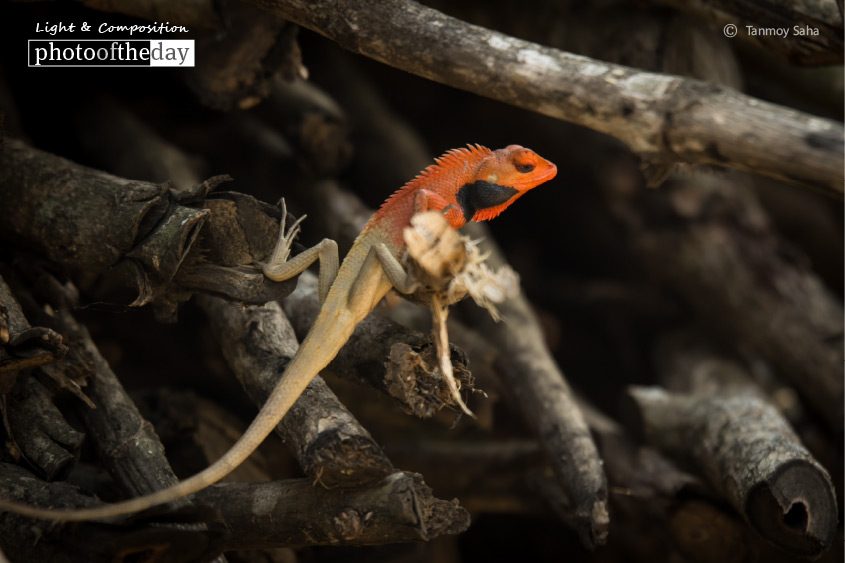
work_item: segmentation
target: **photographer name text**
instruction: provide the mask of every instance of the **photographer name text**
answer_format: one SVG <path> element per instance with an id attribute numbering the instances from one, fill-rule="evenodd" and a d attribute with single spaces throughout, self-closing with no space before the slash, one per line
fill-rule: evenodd
<path id="1" fill-rule="evenodd" d="M 791 36 L 820 36 L 819 28 L 814 28 L 808 25 L 804 26 L 798 25 L 791 27 L 758 27 L 746 25 L 747 36 L 769 36 L 785 38 Z"/>

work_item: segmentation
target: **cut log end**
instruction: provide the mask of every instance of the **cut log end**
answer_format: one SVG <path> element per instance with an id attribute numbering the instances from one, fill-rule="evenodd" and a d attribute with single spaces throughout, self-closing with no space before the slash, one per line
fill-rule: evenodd
<path id="1" fill-rule="evenodd" d="M 814 464 L 801 459 L 782 466 L 768 479 L 750 491 L 746 503 L 746 512 L 750 523 L 759 534 L 775 545 L 798 555 L 811 557 L 820 555 L 830 547 L 836 531 L 838 513 L 833 488 L 828 476 Z"/>

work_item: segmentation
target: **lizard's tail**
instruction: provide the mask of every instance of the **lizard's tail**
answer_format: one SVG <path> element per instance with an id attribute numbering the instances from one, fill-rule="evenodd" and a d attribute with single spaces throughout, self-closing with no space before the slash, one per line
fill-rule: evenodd
<path id="1" fill-rule="evenodd" d="M 281 420 L 314 377 L 333 359 L 354 330 L 357 320 L 348 317 L 321 313 L 304 341 L 260 411 L 244 434 L 221 458 L 201 472 L 175 485 L 147 495 L 112 504 L 89 508 L 64 510 L 40 508 L 0 499 L 0 512 L 6 511 L 36 518 L 60 521 L 83 521 L 121 516 L 144 510 L 160 504 L 167 503 L 198 491 L 220 480 L 241 464 L 263 441 Z"/>

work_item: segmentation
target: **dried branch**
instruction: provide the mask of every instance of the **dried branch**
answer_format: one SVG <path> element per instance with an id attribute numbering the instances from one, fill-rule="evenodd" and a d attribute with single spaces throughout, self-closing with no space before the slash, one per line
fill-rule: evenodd
<path id="1" fill-rule="evenodd" d="M 18 554 L 32 554 L 25 560 L 77 561 L 81 559 L 113 560 L 117 553 L 127 557 L 148 552 L 165 553 L 170 561 L 201 561 L 223 551 L 321 545 L 334 547 L 376 545 L 413 541 L 427 541 L 445 534 L 456 534 L 468 529 L 469 515 L 456 502 L 436 499 L 419 475 L 397 471 L 372 487 L 341 492 L 314 487 L 308 478 L 258 484 L 218 483 L 194 495 L 195 504 L 218 507 L 218 520 L 210 531 L 166 528 L 145 529 L 129 526 L 112 526 L 96 523 L 75 523 L 72 534 L 67 534 L 67 527 L 45 524 L 34 527 L 30 519 L 14 515 L 4 516 L 9 522 L 9 534 L 4 536 L 4 548 L 19 548 Z M 65 483 L 50 484 L 37 479 L 19 467 L 0 463 L 0 493 L 3 497 L 42 506 L 90 506 L 98 504 L 92 497 L 81 494 L 77 488 Z M 75 556 L 50 558 L 49 553 L 60 548 Z"/>
<path id="2" fill-rule="evenodd" d="M 831 546 L 838 523 L 838 514 L 833 486 L 826 470 L 814 459 L 775 408 L 767 402 L 738 363 L 704 347 L 696 340 L 676 338 L 664 345 L 660 355 L 667 375 L 677 387 L 686 387 L 685 392 L 670 393 L 658 388 L 629 388 L 629 419 L 649 443 L 693 462 L 744 517 L 755 531 L 775 545 L 797 555 L 811 557 L 819 556 Z"/>
<path id="3" fill-rule="evenodd" d="M 814 186 L 837 195 L 843 194 L 842 173 L 845 142 L 842 125 L 755 99 L 725 88 L 693 80 L 640 71 L 571 54 L 521 40 L 466 23 L 408 0 L 387 0 L 374 9 L 370 3 L 359 0 L 310 2 L 299 0 L 251 0 L 267 10 L 333 39 L 345 48 L 420 76 L 591 128 L 620 139 L 643 160 L 652 179 L 659 182 L 674 163 L 714 164 Z"/>
<path id="4" fill-rule="evenodd" d="M 40 291 L 38 298 L 45 299 L 55 307 L 49 314 L 24 290 L 28 307 L 42 324 L 48 324 L 61 334 L 70 351 L 63 360 L 51 366 L 42 367 L 40 371 L 48 375 L 52 381 L 71 389 L 84 385 L 86 391 L 85 404 L 79 408 L 88 433 L 87 441 L 96 448 L 106 469 L 126 491 L 136 496 L 155 491 L 178 482 L 164 455 L 164 449 L 150 424 L 143 418 L 94 343 L 87 329 L 76 321 L 67 308 L 58 308 L 56 304 L 72 302 L 77 293 L 71 283 L 65 286 L 41 282 L 37 284 Z M 184 500 L 174 505 L 178 506 L 188 504 Z"/>
<path id="5" fill-rule="evenodd" d="M 609 523 L 607 508 L 607 482 L 597 450 L 583 416 L 567 381 L 545 345 L 542 330 L 526 298 L 521 294 L 499 306 L 505 322 L 495 324 L 483 310 L 468 307 L 474 325 L 500 353 L 495 362 L 496 369 L 517 400 L 522 412 L 541 442 L 561 486 L 572 504 L 576 528 L 585 546 L 605 544 Z M 481 247 L 492 254 L 487 262 L 494 268 L 502 266 L 506 261 L 482 224 L 474 223 L 466 228 L 474 238 L 484 239 Z"/>
<path id="6" fill-rule="evenodd" d="M 63 344 L 61 335 L 47 327 L 32 327 L 26 318 L 17 300 L 1 275 L 0 278 L 0 396 L 8 393 L 14 385 L 20 371 L 56 361 L 66 354 L 68 348 Z"/>
<path id="7" fill-rule="evenodd" d="M 266 278 L 256 264 L 269 257 L 277 240 L 281 214 L 279 208 L 258 200 L 254 197 L 236 192 L 218 192 L 210 195 L 201 205 L 212 212 L 199 234 L 196 243 L 175 275 L 174 281 L 185 289 L 219 296 L 242 303 L 260 304 L 283 298 L 296 288 L 296 281 L 274 282 Z"/>
<path id="8" fill-rule="evenodd" d="M 369 434 L 337 399 L 318 375 L 309 385 L 277 427 L 277 432 L 290 446 L 301 467 L 310 478 L 330 488 L 338 486 L 349 487 L 371 484 L 384 478 L 393 470 L 392 465 Z M 218 298 L 204 297 L 198 301 L 211 320 L 211 326 L 231 367 L 249 395 L 258 405 L 262 405 L 273 389 L 293 356 L 299 348 L 292 328 L 276 302 L 261 306 L 244 307 Z"/>
<path id="9" fill-rule="evenodd" d="M 93 367 L 86 390 L 96 407 L 92 409 L 84 408 L 83 417 L 88 433 L 88 440 L 96 447 L 103 465 L 121 486 L 133 496 L 139 496 L 160 490 L 179 482 L 165 455 L 164 447 L 151 424 L 141 416 L 137 408 L 93 342 L 87 330 L 66 313 L 62 313 L 60 319 L 66 334 L 72 334 L 76 345 L 83 347 Z M 191 505 L 184 497 L 167 506 L 173 508 Z"/>
<path id="10" fill-rule="evenodd" d="M 72 470 L 84 440 L 86 436 L 72 427 L 53 403 L 53 393 L 34 377 L 28 376 L 19 379 L 11 393 L 4 400 L 4 421 L 8 423 L 7 432 L 14 447 L 28 464 L 36 468 L 47 480 L 62 479 Z"/>
<path id="11" fill-rule="evenodd" d="M 291 480 L 260 484 L 216 484 L 196 494 L 196 502 L 221 507 L 221 515 L 229 535 L 225 541 L 225 549 L 311 546 L 315 545 L 348 546 L 376 545 L 412 541 L 427 541 L 444 534 L 457 534 L 467 529 L 470 515 L 454 501 L 446 501 L 435 498 L 420 476 L 412 473 L 395 472 L 370 488 L 343 491 L 329 491 L 313 486 L 309 480 Z"/>
<path id="12" fill-rule="evenodd" d="M 193 242 L 199 228 L 207 217 L 208 211 L 175 205 L 166 187 L 145 182 L 129 181 L 78 165 L 59 157 L 29 147 L 17 140 L 8 139 L 0 155 L 0 199 L 16 213 L 9 213 L 0 224 L 0 236 L 34 250 L 72 271 L 98 273 L 120 266 L 140 293 L 135 303 L 139 305 L 151 301 L 172 278 Z M 192 195 L 210 190 L 219 180 L 196 187 Z"/>
<path id="13" fill-rule="evenodd" d="M 29 460 L 38 466 L 49 480 L 70 472 L 83 438 L 97 450 L 102 463 L 124 491 L 136 496 L 156 491 L 178 482 L 165 456 L 164 449 L 151 425 L 142 417 L 91 339 L 87 330 L 76 322 L 67 309 L 51 309 L 49 314 L 35 302 L 35 298 L 24 291 L 28 310 L 41 322 L 61 333 L 69 351 L 65 358 L 55 364 L 40 367 L 39 373 L 49 376 L 51 381 L 72 390 L 78 390 L 77 381 L 84 380 L 87 396 L 80 412 L 87 431 L 85 435 L 69 427 L 53 403 L 55 392 L 48 392 L 33 376 L 23 380 L 30 392 L 23 396 L 16 393 L 7 406 L 9 419 L 16 431 L 14 436 Z M 130 542 L 139 551 L 149 548 L 151 539 L 118 529 L 106 534 L 116 543 L 110 544 L 101 541 L 96 548 L 88 546 L 84 558 L 89 558 L 98 553 L 111 554 L 122 552 Z M 47 284 L 40 280 L 33 284 L 51 304 L 68 303 L 77 295 L 73 285 Z M 3 519 L 3 534 L 14 538 L 19 531 L 17 517 Z M 162 510 L 190 506 L 188 499 L 178 499 Z M 86 506 L 92 497 L 88 497 L 77 505 Z M 29 519 L 31 526 L 47 525 Z M 101 533 L 96 524 L 90 528 L 94 533 Z M 30 503 L 33 499 L 27 496 L 23 502 Z M 179 552 L 179 548 L 171 547 L 171 552 Z"/>
<path id="14" fill-rule="evenodd" d="M 211 292 L 248 302 L 264 302 L 286 296 L 296 284 L 270 282 L 252 264 L 267 257 L 277 236 L 279 212 L 276 208 L 240 194 L 221 195 L 230 204 L 205 203 L 206 194 L 228 178 L 219 176 L 177 193 L 162 185 L 128 180 L 78 165 L 59 157 L 29 147 L 17 140 L 8 140 L 0 155 L 0 197 L 14 212 L 0 222 L 0 236 L 36 251 L 71 271 L 115 276 L 139 293 L 133 305 L 153 304 L 161 318 L 172 319 L 180 305 L 197 290 Z M 199 208 L 203 204 L 218 210 L 209 229 L 212 240 L 197 238 L 201 228 L 210 218 L 210 210 Z M 214 263 L 211 259 L 233 257 L 243 260 L 233 264 L 225 261 Z"/>

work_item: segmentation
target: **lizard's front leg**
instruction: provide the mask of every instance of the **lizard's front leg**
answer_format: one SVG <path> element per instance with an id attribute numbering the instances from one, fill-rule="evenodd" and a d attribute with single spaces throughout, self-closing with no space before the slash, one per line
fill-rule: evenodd
<path id="1" fill-rule="evenodd" d="M 460 228 L 466 224 L 466 220 L 461 209 L 453 203 L 448 202 L 445 198 L 436 192 L 422 188 L 416 193 L 414 201 L 414 213 L 423 213 L 430 210 L 438 211 L 444 216 L 453 228 Z"/>
<path id="2" fill-rule="evenodd" d="M 339 268 L 338 249 L 336 242 L 330 239 L 324 239 L 319 243 L 288 260 L 292 243 L 300 229 L 300 225 L 306 216 L 301 217 L 287 230 L 286 225 L 287 213 L 284 198 L 281 202 L 282 215 L 279 238 L 272 254 L 267 262 L 261 264 L 262 271 L 266 277 L 274 281 L 284 281 L 292 278 L 302 272 L 319 259 L 318 293 L 321 305 L 324 303 L 329 290 L 335 279 Z"/>

